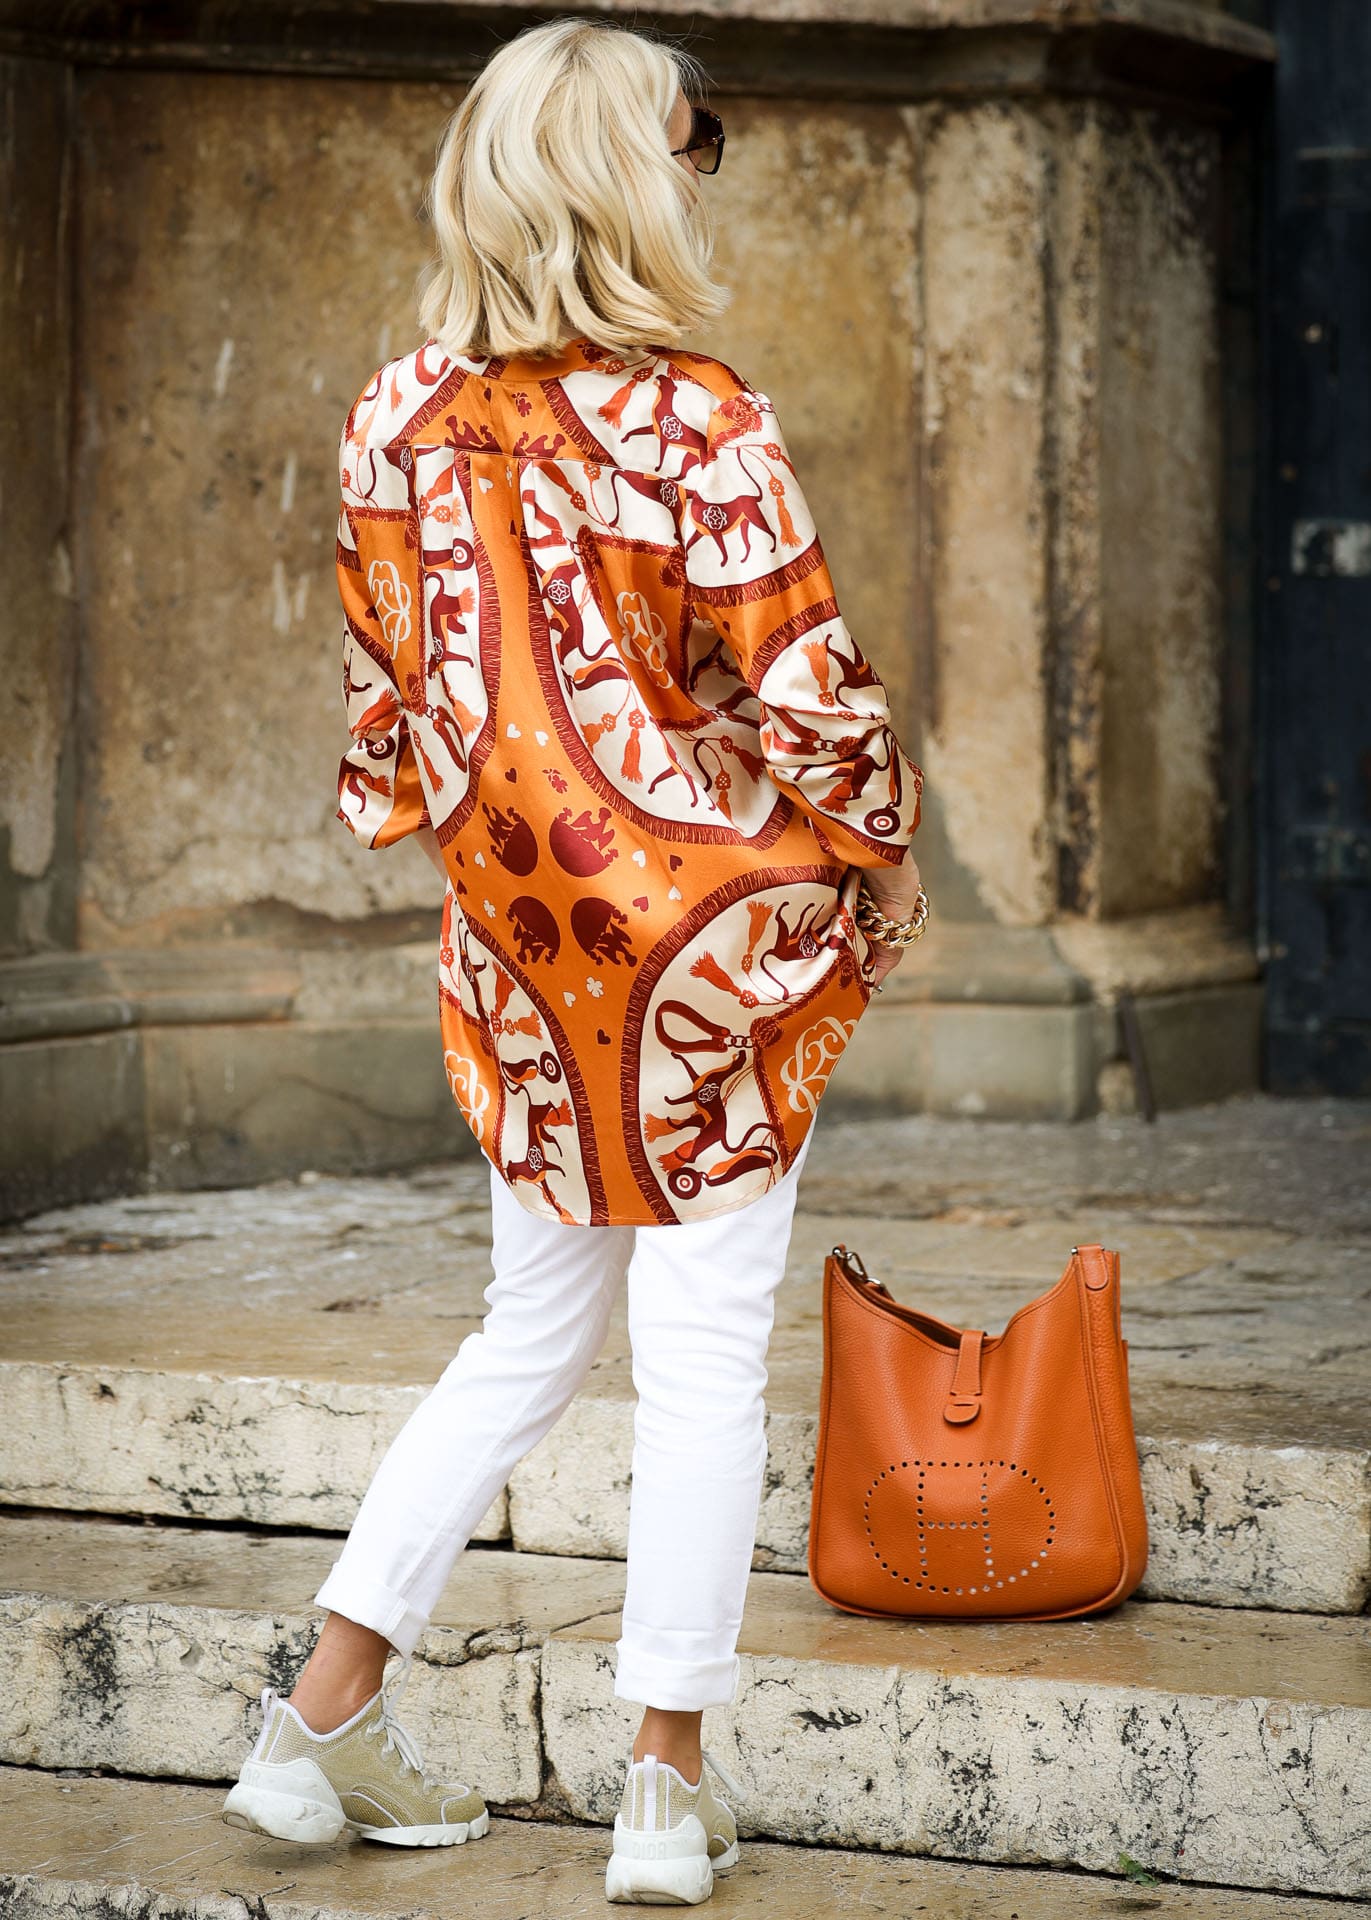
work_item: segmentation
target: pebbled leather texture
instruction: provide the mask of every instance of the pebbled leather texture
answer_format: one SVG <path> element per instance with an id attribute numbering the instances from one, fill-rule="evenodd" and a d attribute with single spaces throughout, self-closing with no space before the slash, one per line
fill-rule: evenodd
<path id="1" fill-rule="evenodd" d="M 808 1577 L 821 1596 L 842 1610 L 883 1616 L 1039 1620 L 1080 1616 L 1118 1604 L 1137 1588 L 1147 1564 L 1147 1533 L 1120 1315 L 1120 1255 L 1091 1243 L 1073 1249 L 1060 1280 L 1017 1310 L 1000 1336 L 955 1327 L 894 1300 L 845 1247 L 836 1247 L 825 1262 L 823 1375 L 808 1551 Z"/>

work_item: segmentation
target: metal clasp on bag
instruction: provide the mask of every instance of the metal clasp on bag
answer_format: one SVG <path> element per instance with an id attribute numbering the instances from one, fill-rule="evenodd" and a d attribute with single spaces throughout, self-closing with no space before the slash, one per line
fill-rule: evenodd
<path id="1" fill-rule="evenodd" d="M 838 1243 L 831 1250 L 833 1257 L 837 1258 L 852 1276 L 873 1290 L 888 1297 L 892 1297 L 882 1283 L 870 1276 L 858 1254 L 848 1250 L 844 1243 Z"/>

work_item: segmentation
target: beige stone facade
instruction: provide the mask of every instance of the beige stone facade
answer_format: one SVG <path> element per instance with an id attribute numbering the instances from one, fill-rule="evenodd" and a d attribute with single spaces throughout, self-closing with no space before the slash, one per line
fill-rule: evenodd
<path id="1" fill-rule="evenodd" d="M 1265 37 L 1211 7 L 1145 1 L 1047 10 L 987 0 L 840 8 L 755 3 L 699 10 L 731 146 L 710 194 L 732 306 L 704 347 L 773 395 L 820 529 L 847 621 L 890 685 L 906 744 L 927 774 L 918 856 L 934 920 L 833 1079 L 832 1100 L 959 1112 L 1082 1115 L 1106 1105 L 1210 1099 L 1257 1081 L 1261 986 L 1256 955 L 1228 910 L 1224 823 L 1235 806 L 1224 699 L 1234 629 L 1224 605 L 1223 236 L 1231 130 L 1272 54 Z M 257 24 L 213 56 L 101 39 L 96 15 L 67 39 L 0 20 L 0 80 L 11 130 L 0 344 L 11 404 L 0 423 L 8 591 L 2 643 L 12 719 L 0 824 L 0 1088 L 33 1119 L 5 1167 L 9 1211 L 136 1182 L 252 1179 L 301 1166 L 389 1165 L 467 1146 L 437 1056 L 434 874 L 416 848 L 364 853 L 332 817 L 342 722 L 333 545 L 336 433 L 374 366 L 418 341 L 411 293 L 429 242 L 418 209 L 438 136 L 488 38 L 461 27 L 439 48 L 403 25 L 383 45 L 306 48 Z M 379 1023 L 368 995 L 398 976 L 412 988 L 412 1019 Z M 1119 996 L 1135 1008 L 1140 1067 L 1128 1065 Z"/>

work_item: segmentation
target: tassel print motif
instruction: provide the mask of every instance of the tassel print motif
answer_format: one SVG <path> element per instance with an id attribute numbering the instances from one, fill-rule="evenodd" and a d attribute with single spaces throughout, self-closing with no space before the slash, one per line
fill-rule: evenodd
<path id="1" fill-rule="evenodd" d="M 434 833 L 447 877 L 438 958 L 439 1041 L 453 1098 L 491 1162 L 530 1212 L 580 1224 L 672 1223 L 732 1210 L 775 1184 L 804 1140 L 834 1060 L 869 1000 L 869 949 L 851 917 L 860 868 L 899 862 L 919 823 L 922 773 L 895 740 L 884 686 L 843 621 L 817 533 L 769 398 L 715 358 L 661 346 L 626 355 L 577 339 L 544 356 L 451 355 L 433 340 L 383 366 L 356 398 L 340 436 L 337 562 L 349 744 L 338 769 L 338 816 L 362 847 L 380 849 L 422 829 Z"/>

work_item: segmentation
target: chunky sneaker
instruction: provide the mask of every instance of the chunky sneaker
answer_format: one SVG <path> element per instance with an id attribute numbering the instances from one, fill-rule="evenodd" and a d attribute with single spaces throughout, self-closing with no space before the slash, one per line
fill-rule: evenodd
<path id="1" fill-rule="evenodd" d="M 732 1868 L 739 1858 L 736 1821 L 727 1804 L 715 1795 L 705 1765 L 694 1786 L 674 1767 L 649 1754 L 630 1766 L 614 1828 L 613 1850 L 606 1871 L 606 1895 L 610 1902 L 656 1904 L 698 1904 L 711 1896 L 714 1872 Z M 702 1757 L 737 1799 L 742 1792 L 707 1751 Z"/>
<path id="2" fill-rule="evenodd" d="M 441 1784 L 424 1769 L 414 1744 L 393 1716 L 394 1704 L 410 1672 L 410 1657 L 405 1656 L 395 1673 L 357 1714 L 327 1735 L 311 1731 L 294 1707 L 268 1686 L 262 1690 L 263 1729 L 223 1807 L 225 1823 L 284 1840 L 324 1844 L 336 1840 L 346 1827 L 365 1838 L 396 1846 L 427 1847 L 459 1844 L 488 1832 L 489 1815 L 481 1795 L 464 1784 Z"/>

